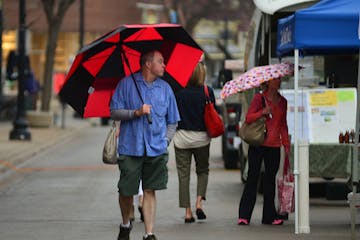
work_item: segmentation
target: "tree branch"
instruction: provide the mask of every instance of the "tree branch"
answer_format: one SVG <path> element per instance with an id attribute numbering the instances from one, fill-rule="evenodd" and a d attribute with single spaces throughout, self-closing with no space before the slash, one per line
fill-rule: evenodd
<path id="1" fill-rule="evenodd" d="M 51 23 L 51 20 L 53 16 L 53 12 L 54 0 L 41 0 L 42 5 L 44 10 L 48 25 L 49 24 Z"/>
<path id="2" fill-rule="evenodd" d="M 69 7 L 76 1 L 74 0 L 64 0 L 60 1 L 58 9 L 56 16 L 57 19 L 63 19 L 64 16 Z"/>

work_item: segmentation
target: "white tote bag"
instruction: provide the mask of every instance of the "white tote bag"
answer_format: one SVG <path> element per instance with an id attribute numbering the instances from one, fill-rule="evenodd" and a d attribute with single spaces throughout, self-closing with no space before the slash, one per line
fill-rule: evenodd
<path id="1" fill-rule="evenodd" d="M 116 133 L 117 129 L 115 121 L 114 120 L 111 128 L 106 138 L 105 143 L 103 149 L 103 163 L 108 164 L 117 164 L 117 138 Z"/>

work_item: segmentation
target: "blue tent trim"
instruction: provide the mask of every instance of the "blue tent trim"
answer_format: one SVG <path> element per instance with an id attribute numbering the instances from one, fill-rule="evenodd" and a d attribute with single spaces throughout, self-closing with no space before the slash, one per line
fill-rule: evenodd
<path id="1" fill-rule="evenodd" d="M 323 0 L 306 9 L 300 10 L 289 16 L 278 21 L 277 44 L 277 54 L 279 57 L 291 54 L 293 49 L 299 49 L 301 55 L 329 54 L 358 52 L 360 45 L 360 0 Z"/>

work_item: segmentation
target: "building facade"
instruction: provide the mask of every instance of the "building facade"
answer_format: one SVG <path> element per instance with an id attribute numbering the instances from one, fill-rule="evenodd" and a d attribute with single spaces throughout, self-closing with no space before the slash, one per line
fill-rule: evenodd
<path id="1" fill-rule="evenodd" d="M 106 0 L 102 1 L 96 0 L 84 0 L 84 17 L 83 21 L 84 37 L 84 44 L 88 44 L 100 36 L 123 24 L 146 23 L 160 22 L 163 18 L 162 9 L 162 4 L 155 4 L 162 1 L 148 1 L 142 2 L 136 1 L 114 0 Z M 27 29 L 26 50 L 30 60 L 30 67 L 34 72 L 37 79 L 41 82 L 44 69 L 45 54 L 48 26 L 42 5 L 40 0 L 26 0 L 26 23 Z M 79 34 L 80 24 L 80 0 L 76 0 L 70 7 L 63 20 L 58 38 L 54 69 L 54 74 L 65 74 L 73 59 L 80 48 Z M 3 69 L 6 69 L 7 58 L 11 50 L 16 52 L 17 46 L 17 31 L 19 27 L 19 1 L 9 0 L 3 0 L 2 8 L 3 16 L 3 33 L 2 38 L 3 42 L 2 46 L 3 50 Z"/>
<path id="2" fill-rule="evenodd" d="M 162 0 L 144 0 L 136 1 L 114 0 L 82 0 L 84 3 L 84 17 L 83 21 L 84 37 L 84 44 L 87 44 L 120 25 L 125 24 L 148 23 L 171 22 L 168 10 L 170 1 Z M 226 57 L 223 52 L 218 46 L 218 42 L 223 42 L 227 49 L 231 54 L 233 58 L 242 58 L 244 51 L 246 31 L 240 31 L 238 27 L 242 20 L 236 18 L 226 22 L 222 20 L 206 19 L 200 20 L 193 30 L 193 37 L 202 47 L 206 53 L 208 70 L 208 78 L 210 83 L 216 81 L 219 70 L 223 68 L 224 61 Z M 43 8 L 40 0 L 26 0 L 27 48 L 27 54 L 29 55 L 31 68 L 34 72 L 37 79 L 42 83 L 45 61 L 45 53 L 48 27 Z M 80 5 L 81 0 L 76 0 L 67 12 L 63 20 L 58 38 L 54 69 L 54 75 L 65 75 L 74 57 L 80 48 L 79 38 L 80 20 Z M 9 0 L 3 0 L 3 42 L 2 46 L 3 50 L 3 69 L 5 69 L 6 61 L 10 51 L 16 50 L 17 46 L 17 32 L 19 25 L 19 1 Z"/>

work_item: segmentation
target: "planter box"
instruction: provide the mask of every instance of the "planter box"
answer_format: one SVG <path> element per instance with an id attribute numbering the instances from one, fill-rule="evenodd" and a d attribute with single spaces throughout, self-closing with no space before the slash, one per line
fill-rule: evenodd
<path id="1" fill-rule="evenodd" d="M 53 126 L 54 119 L 54 115 L 53 112 L 49 112 L 33 111 L 27 111 L 26 116 L 28 122 L 30 127 L 41 127 L 48 128 Z"/>

